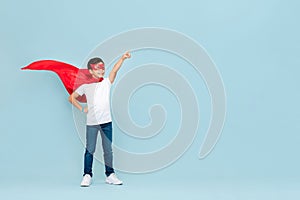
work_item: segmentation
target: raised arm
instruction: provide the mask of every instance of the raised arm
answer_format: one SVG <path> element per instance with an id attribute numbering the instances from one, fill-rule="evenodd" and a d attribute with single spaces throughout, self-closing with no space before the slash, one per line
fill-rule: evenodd
<path id="1" fill-rule="evenodd" d="M 117 62 L 114 66 L 109 75 L 109 79 L 111 83 L 113 83 L 116 77 L 118 71 L 122 65 L 125 59 L 127 59 L 131 57 L 131 54 L 129 52 L 125 52 L 122 56 Z"/>

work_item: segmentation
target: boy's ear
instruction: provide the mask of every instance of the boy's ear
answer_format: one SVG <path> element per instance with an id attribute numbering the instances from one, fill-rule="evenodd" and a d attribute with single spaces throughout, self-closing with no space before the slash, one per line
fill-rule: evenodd
<path id="1" fill-rule="evenodd" d="M 89 69 L 90 74 L 93 74 L 91 69 Z"/>

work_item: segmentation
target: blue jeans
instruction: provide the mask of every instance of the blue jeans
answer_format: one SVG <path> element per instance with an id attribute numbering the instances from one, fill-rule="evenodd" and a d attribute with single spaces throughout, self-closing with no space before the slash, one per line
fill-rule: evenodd
<path id="1" fill-rule="evenodd" d="M 93 159 L 93 155 L 95 151 L 98 133 L 100 131 L 102 141 L 102 145 L 104 156 L 105 168 L 105 172 L 106 176 L 108 176 L 112 173 L 114 173 L 113 164 L 112 140 L 112 122 L 96 125 L 87 125 L 86 128 L 86 148 L 84 156 L 84 175 L 89 174 L 92 178 L 93 174 L 92 171 Z"/>

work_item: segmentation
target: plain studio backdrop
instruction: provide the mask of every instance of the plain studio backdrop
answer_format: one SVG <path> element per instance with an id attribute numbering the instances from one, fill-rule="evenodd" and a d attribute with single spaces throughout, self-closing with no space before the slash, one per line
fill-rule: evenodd
<path id="1" fill-rule="evenodd" d="M 0 199 L 80 199 L 84 198 L 137 199 L 235 199 L 299 199 L 300 175 L 299 147 L 300 139 L 300 111 L 299 107 L 300 97 L 299 89 L 300 57 L 299 1 L 294 0 L 240 1 L 236 0 L 224 1 L 157 1 L 96 1 L 44 0 L 15 1 L 1 0 L 0 5 L 0 52 L 1 82 L 0 165 Z M 166 52 L 147 50 L 132 52 L 132 59 L 125 62 L 112 88 L 112 92 L 124 74 L 140 65 L 148 63 L 160 63 L 171 66 L 181 74 L 194 90 L 199 105 L 200 120 L 196 138 L 190 148 L 172 165 L 152 173 L 136 174 L 117 172 L 125 184 L 120 187 L 105 185 L 103 165 L 96 160 L 94 164 L 94 184 L 89 188 L 79 188 L 82 174 L 84 147 L 75 128 L 71 104 L 67 100 L 68 95 L 60 81 L 54 73 L 43 71 L 21 71 L 20 68 L 34 61 L 44 59 L 53 59 L 63 61 L 80 67 L 88 54 L 98 45 L 107 39 L 122 32 L 143 27 L 156 27 L 178 31 L 190 37 L 204 48 L 217 66 L 224 83 L 227 99 L 227 111 L 225 124 L 219 141 L 209 156 L 202 160 L 198 158 L 199 150 L 208 127 L 211 114 L 210 97 L 202 77 L 196 74 L 191 66 L 177 57 Z M 176 99 L 172 93 L 164 88 L 156 85 L 149 85 L 134 94 L 129 103 L 129 111 L 134 122 L 142 127 L 149 123 L 148 108 L 158 103 L 165 107 L 167 119 L 161 134 L 147 140 L 140 140 L 127 136 L 114 124 L 114 143 L 131 152 L 151 152 L 163 147 L 173 138 L 180 124 L 180 108 Z"/>

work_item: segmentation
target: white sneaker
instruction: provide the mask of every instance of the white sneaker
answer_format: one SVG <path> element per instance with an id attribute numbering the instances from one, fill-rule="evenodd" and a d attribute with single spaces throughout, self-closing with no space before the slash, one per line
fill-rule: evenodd
<path id="1" fill-rule="evenodd" d="M 115 174 L 116 173 L 114 173 L 110 174 L 106 179 L 106 183 L 116 185 L 121 185 L 124 183 L 120 180 L 119 180 Z"/>
<path id="2" fill-rule="evenodd" d="M 84 176 L 81 183 L 81 187 L 89 187 L 91 184 L 92 179 L 90 175 L 88 174 L 84 175 Z"/>

